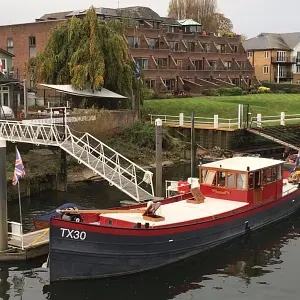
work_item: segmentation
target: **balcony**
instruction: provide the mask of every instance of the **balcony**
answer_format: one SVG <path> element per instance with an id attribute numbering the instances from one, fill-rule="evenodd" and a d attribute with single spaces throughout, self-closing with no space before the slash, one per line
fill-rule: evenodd
<path id="1" fill-rule="evenodd" d="M 283 71 L 285 72 L 280 71 L 282 72 L 279 72 L 279 78 L 282 79 L 292 79 L 293 77 L 293 73 L 288 71 Z M 276 70 L 274 73 L 274 78 L 276 78 L 276 80 L 278 76 L 278 72 Z"/>
<path id="2" fill-rule="evenodd" d="M 271 58 L 271 62 L 274 64 L 293 64 L 297 62 L 297 57 L 293 56 L 284 57 L 276 56 Z"/>
<path id="3" fill-rule="evenodd" d="M 14 71 L 13 69 L 10 69 L 6 70 L 0 71 L 0 82 L 9 82 L 18 81 L 19 79 L 19 74 L 18 70 Z"/>

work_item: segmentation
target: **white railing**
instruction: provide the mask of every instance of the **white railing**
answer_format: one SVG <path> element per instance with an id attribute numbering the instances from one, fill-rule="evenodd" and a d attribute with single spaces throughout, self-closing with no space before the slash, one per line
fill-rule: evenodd
<path id="1" fill-rule="evenodd" d="M 152 179 L 152 173 L 143 169 L 133 162 L 128 159 L 88 133 L 84 134 L 79 138 L 72 133 L 68 125 L 46 124 L 28 124 L 16 121 L 0 120 L 0 136 L 11 142 L 22 142 L 36 144 L 58 146 L 78 160 L 79 162 L 84 164 L 98 174 L 105 178 L 110 184 L 115 186 L 137 201 L 154 199 L 154 191 Z M 141 186 L 146 184 L 145 183 L 150 185 L 151 193 Z M 142 172 L 142 178 L 138 176 Z"/>
<path id="2" fill-rule="evenodd" d="M 22 226 L 20 223 L 11 221 L 8 221 L 8 237 L 11 239 L 16 240 L 21 242 L 21 249 L 24 250 L 24 245 L 23 230 Z"/>
<path id="3" fill-rule="evenodd" d="M 94 121 L 96 120 L 96 116 L 70 116 L 65 118 L 67 119 L 65 121 L 63 117 L 41 118 L 31 119 L 22 120 L 22 123 L 29 124 L 63 124 L 64 122 L 71 123 L 87 121 Z"/>
<path id="4" fill-rule="evenodd" d="M 263 123 L 272 123 L 272 125 L 279 125 L 279 124 L 283 126 L 287 124 L 285 123 L 292 123 L 298 121 L 300 121 L 300 114 L 285 114 L 285 112 L 281 112 L 281 114 L 279 115 L 269 116 L 265 116 L 259 113 L 256 117 L 251 117 L 251 122 L 252 124 L 256 124 L 257 127 L 261 127 Z"/>
<path id="5" fill-rule="evenodd" d="M 141 194 L 147 192 L 152 199 L 154 196 L 154 189 L 152 179 L 152 173 L 145 170 L 110 147 L 86 132 L 81 138 L 79 138 L 72 134 L 70 129 L 67 125 L 67 139 L 59 146 L 83 163 L 90 167 L 94 172 L 99 174 L 112 184 L 116 186 L 139 202 Z M 150 184 L 151 191 L 150 193 L 143 189 L 141 186 L 144 182 Z M 135 193 L 128 193 L 129 186 L 133 184 L 134 185 Z M 72 146 L 71 149 L 67 147 L 69 140 Z M 143 177 L 137 176 L 142 173 Z M 98 167 L 102 170 L 100 172 Z"/>
<path id="6" fill-rule="evenodd" d="M 237 128 L 238 126 L 238 118 L 226 119 L 228 118 L 219 118 L 218 114 L 213 116 L 214 117 L 196 117 L 194 118 L 194 122 L 195 126 L 199 126 L 215 128 L 225 128 L 230 129 Z M 186 116 L 182 113 L 178 114 L 180 115 L 156 115 L 150 114 L 150 120 L 151 124 L 154 124 L 155 120 L 159 117 L 161 119 L 163 123 L 171 125 L 186 126 L 191 126 L 192 119 L 191 116 Z"/>

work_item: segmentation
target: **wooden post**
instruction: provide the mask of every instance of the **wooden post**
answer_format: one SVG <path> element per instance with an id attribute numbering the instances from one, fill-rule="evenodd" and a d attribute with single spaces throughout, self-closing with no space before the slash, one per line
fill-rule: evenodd
<path id="1" fill-rule="evenodd" d="M 285 124 L 285 112 L 281 112 L 280 125 L 284 126 Z"/>
<path id="2" fill-rule="evenodd" d="M 218 121 L 218 115 L 214 115 L 214 128 L 218 128 L 218 124 L 219 126 Z"/>
<path id="3" fill-rule="evenodd" d="M 261 128 L 262 124 L 262 116 L 259 112 L 257 115 L 257 127 Z"/>
<path id="4" fill-rule="evenodd" d="M 7 191 L 6 170 L 6 140 L 2 138 L 0 138 L 0 251 L 4 251 L 7 250 L 8 246 L 8 233 L 7 212 Z"/>

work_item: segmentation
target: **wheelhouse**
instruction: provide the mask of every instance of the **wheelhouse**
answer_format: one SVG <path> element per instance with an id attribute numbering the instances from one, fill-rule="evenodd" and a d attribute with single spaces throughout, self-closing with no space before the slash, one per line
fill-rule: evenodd
<path id="1" fill-rule="evenodd" d="M 282 197 L 282 191 L 283 163 L 285 162 L 278 160 L 272 160 L 263 158 L 251 157 L 235 157 L 232 158 L 206 164 L 200 166 L 199 177 L 200 189 L 204 196 L 235 201 L 247 202 L 254 205 L 275 200 L 280 197 Z"/>

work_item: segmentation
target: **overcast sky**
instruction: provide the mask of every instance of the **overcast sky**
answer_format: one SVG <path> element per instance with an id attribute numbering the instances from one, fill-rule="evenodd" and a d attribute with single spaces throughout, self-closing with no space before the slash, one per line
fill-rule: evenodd
<path id="1" fill-rule="evenodd" d="M 236 32 L 246 35 L 249 38 L 255 36 L 261 32 L 291 32 L 300 31 L 299 13 L 300 9 L 300 0 L 294 0 L 218 0 L 219 10 L 232 20 Z M 92 5 L 96 7 L 105 7 L 118 8 L 118 0 L 87 0 L 22 0 L 8 1 L 2 0 L 0 12 L 0 25 L 31 22 L 40 17 L 45 13 L 64 11 L 87 8 Z M 162 16 L 166 16 L 168 7 L 169 0 L 119 0 L 120 7 L 133 6 L 148 6 Z"/>

